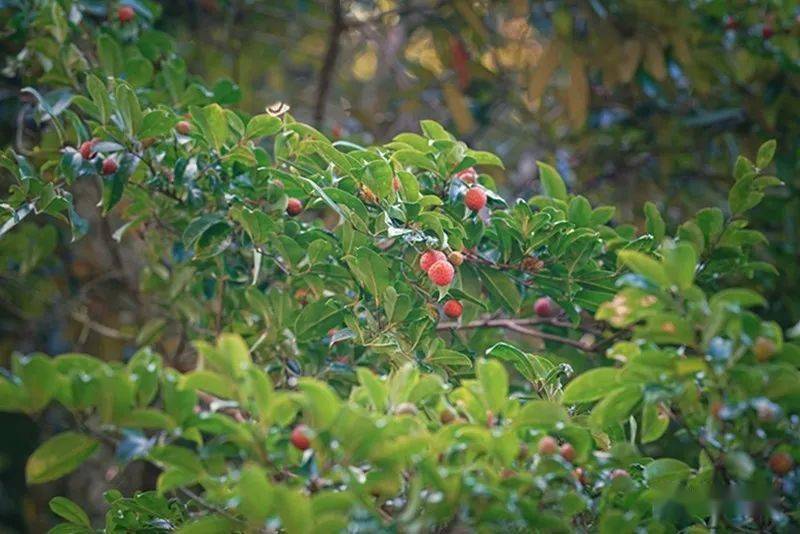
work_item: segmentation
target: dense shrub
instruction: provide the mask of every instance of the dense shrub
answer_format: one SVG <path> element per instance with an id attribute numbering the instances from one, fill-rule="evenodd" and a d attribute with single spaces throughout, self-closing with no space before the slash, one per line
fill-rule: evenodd
<path id="1" fill-rule="evenodd" d="M 27 45 L 12 67 L 33 84 L 25 90 L 43 125 L 41 148 L 25 156 L 7 149 L 0 162 L 14 180 L 5 197 L 0 250 L 19 261 L 27 257 L 7 244 L 20 234 L 50 252 L 44 237 L 61 218 L 77 240 L 88 230 L 71 193 L 80 182 L 97 182 L 102 190 L 100 209 L 125 221 L 112 235 L 118 243 L 136 239 L 143 264 L 138 281 L 148 311 L 134 342 L 139 349 L 123 362 L 77 354 L 16 356 L 0 384 L 0 409 L 36 416 L 46 409 L 67 412 L 74 427 L 43 442 L 26 463 L 28 484 L 44 483 L 68 475 L 101 447 L 112 448 L 121 464 L 143 459 L 161 470 L 155 486 L 134 495 L 107 492 L 106 531 L 256 532 L 528 530 L 559 531 L 791 530 L 798 528 L 798 495 L 800 346 L 784 340 L 781 328 L 757 315 L 767 303 L 747 282 L 754 272 L 772 270 L 752 254 L 764 236 L 748 226 L 746 215 L 779 180 L 767 174 L 776 143 L 766 141 L 752 162 L 741 156 L 734 167 L 728 206 L 703 209 L 672 232 L 648 203 L 646 232 L 614 222 L 614 209 L 571 194 L 553 167 L 539 162 L 542 195 L 509 203 L 495 193 L 490 169 L 503 163 L 491 153 L 471 150 L 432 120 L 380 147 L 331 141 L 315 129 L 294 119 L 283 104 L 251 117 L 225 107 L 227 84 L 208 87 L 190 76 L 167 36 L 149 29 L 149 11 L 82 11 L 48 0 L 18 11 Z M 178 331 L 197 356 L 195 365 L 180 369 L 150 348 L 165 330 Z M 50 508 L 65 521 L 57 532 L 88 532 L 90 519 L 73 501 L 56 497 Z"/>

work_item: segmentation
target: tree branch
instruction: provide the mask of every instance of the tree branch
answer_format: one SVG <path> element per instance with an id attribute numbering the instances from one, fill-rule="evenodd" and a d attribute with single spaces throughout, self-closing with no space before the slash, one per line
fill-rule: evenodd
<path id="1" fill-rule="evenodd" d="M 320 75 L 317 91 L 317 96 L 314 113 L 314 121 L 317 127 L 321 126 L 324 119 L 327 99 L 336 62 L 339 52 L 341 34 L 346 30 L 346 26 L 343 15 L 342 0 L 331 0 L 332 4 L 333 14 L 332 23 L 330 28 L 328 44 Z"/>
<path id="2" fill-rule="evenodd" d="M 596 352 L 596 346 L 593 344 L 588 344 L 580 341 L 535 329 L 528 325 L 543 324 L 547 324 L 567 328 L 576 328 L 569 323 L 565 323 L 560 321 L 540 318 L 510 319 L 506 318 L 490 318 L 480 319 L 466 323 L 450 322 L 443 322 L 437 325 L 437 330 L 447 330 L 454 329 L 458 330 L 484 328 L 502 328 L 510 330 L 526 335 L 556 342 L 572 346 L 586 352 Z"/>

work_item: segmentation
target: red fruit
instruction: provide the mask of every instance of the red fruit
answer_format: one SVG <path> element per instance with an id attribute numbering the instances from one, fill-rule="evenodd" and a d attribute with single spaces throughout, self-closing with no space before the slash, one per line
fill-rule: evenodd
<path id="1" fill-rule="evenodd" d="M 184 120 L 177 123 L 175 128 L 177 132 L 183 135 L 188 135 L 191 130 L 191 124 L 187 121 Z"/>
<path id="2" fill-rule="evenodd" d="M 422 270 L 426 272 L 429 270 L 432 265 L 438 261 L 447 259 L 446 255 L 442 252 L 437 250 L 428 250 L 422 254 L 419 261 L 419 265 Z"/>
<path id="3" fill-rule="evenodd" d="M 561 456 L 566 460 L 570 462 L 574 461 L 576 454 L 575 448 L 571 444 L 567 442 L 562 445 L 559 450 Z"/>
<path id="4" fill-rule="evenodd" d="M 486 193 L 481 187 L 473 187 L 468 190 L 464 197 L 465 205 L 471 210 L 476 212 L 481 210 L 486 205 L 487 197 Z"/>
<path id="5" fill-rule="evenodd" d="M 428 277 L 433 283 L 439 286 L 446 286 L 450 284 L 454 277 L 454 267 L 446 259 L 435 262 L 428 271 Z"/>
<path id="6" fill-rule="evenodd" d="M 135 17 L 135 13 L 134 9 L 130 6 L 120 6 L 117 13 L 118 18 L 121 23 L 126 23 L 132 21 Z"/>
<path id="7" fill-rule="evenodd" d="M 762 28 L 762 37 L 766 40 L 771 38 L 774 34 L 774 30 L 772 26 L 768 24 L 765 24 Z"/>
<path id="8" fill-rule="evenodd" d="M 794 463 L 792 456 L 785 452 L 776 452 L 771 455 L 768 461 L 769 468 L 777 475 L 785 475 L 790 472 L 793 467 Z"/>
<path id="9" fill-rule="evenodd" d="M 89 160 L 93 158 L 96 154 L 93 149 L 95 143 L 93 140 L 89 140 L 82 143 L 79 148 L 79 152 L 84 160 Z"/>
<path id="10" fill-rule="evenodd" d="M 461 180 L 466 183 L 470 184 L 474 184 L 478 178 L 478 174 L 473 166 L 463 170 L 455 174 L 455 177 Z"/>
<path id="11" fill-rule="evenodd" d="M 537 315 L 541 317 L 552 317 L 556 311 L 556 307 L 553 301 L 548 297 L 542 297 L 537 299 L 534 305 L 534 310 Z"/>
<path id="12" fill-rule="evenodd" d="M 629 478 L 630 476 L 628 472 L 624 469 L 618 469 L 611 470 L 610 477 L 612 480 L 620 478 Z"/>
<path id="13" fill-rule="evenodd" d="M 296 426 L 292 431 L 291 436 L 291 443 L 298 449 L 302 451 L 308 449 L 310 446 L 310 440 L 306 433 L 308 429 L 305 425 L 300 425 Z"/>
<path id="14" fill-rule="evenodd" d="M 288 198 L 287 204 L 286 211 L 288 215 L 293 216 L 299 215 L 303 211 L 303 206 L 302 202 L 298 199 L 294 198 Z"/>
<path id="15" fill-rule="evenodd" d="M 738 28 L 738 24 L 737 20 L 733 17 L 729 15 L 725 17 L 724 24 L 726 30 L 734 30 Z"/>
<path id="16" fill-rule="evenodd" d="M 118 165 L 116 161 L 110 158 L 105 158 L 102 164 L 102 175 L 110 175 L 114 173 L 118 170 Z"/>
<path id="17" fill-rule="evenodd" d="M 446 302 L 443 307 L 444 314 L 448 317 L 454 319 L 458 319 L 462 314 L 463 310 L 463 306 L 458 300 L 452 299 Z"/>
<path id="18" fill-rule="evenodd" d="M 556 439 L 551 436 L 544 436 L 539 440 L 538 445 L 538 453 L 541 455 L 551 455 L 555 454 L 558 450 L 558 445 Z"/>

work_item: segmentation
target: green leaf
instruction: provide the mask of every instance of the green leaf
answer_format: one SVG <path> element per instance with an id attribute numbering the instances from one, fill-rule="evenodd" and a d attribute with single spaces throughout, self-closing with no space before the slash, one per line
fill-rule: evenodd
<path id="1" fill-rule="evenodd" d="M 79 466 L 94 453 L 100 443 L 96 439 L 86 435 L 70 431 L 59 434 L 51 438 L 37 448 L 28 459 L 26 466 L 26 479 L 28 484 L 35 484 L 42 483 L 57 479 L 71 472 Z"/>
<path id="2" fill-rule="evenodd" d="M 539 169 L 539 175 L 543 192 L 545 196 L 563 201 L 567 201 L 567 191 L 565 183 L 555 168 L 545 163 L 536 161 Z"/>
<path id="3" fill-rule="evenodd" d="M 591 205 L 585 197 L 578 195 L 571 199 L 568 206 L 568 220 L 577 226 L 586 226 L 590 223 L 592 216 L 592 212 Z"/>
<path id="4" fill-rule="evenodd" d="M 618 253 L 618 257 L 620 261 L 634 272 L 647 278 L 652 282 L 661 287 L 668 287 L 670 284 L 670 280 L 666 273 L 664 268 L 661 263 L 650 257 L 642 253 L 630 250 L 623 250 Z"/>
<path id="5" fill-rule="evenodd" d="M 572 381 L 568 383 L 563 393 L 562 402 L 568 404 L 582 403 L 591 402 L 606 396 L 618 387 L 619 370 L 611 367 L 602 367 L 591 369 L 575 377 Z"/>
<path id="6" fill-rule="evenodd" d="M 480 270 L 482 278 L 488 292 L 512 313 L 518 313 L 522 299 L 519 291 L 513 279 L 503 272 L 487 267 Z"/>
<path id="7" fill-rule="evenodd" d="M 162 136 L 170 132 L 173 126 L 174 120 L 172 115 L 166 111 L 162 110 L 153 110 L 144 115 L 138 134 L 140 138 L 155 137 Z"/>
<path id="8" fill-rule="evenodd" d="M 343 309 L 332 300 L 326 300 L 313 302 L 304 307 L 302 311 L 298 314 L 295 322 L 294 331 L 297 340 L 301 342 L 310 341 L 322 338 L 330 329 L 340 325 L 342 321 L 343 313 Z"/>
<path id="9" fill-rule="evenodd" d="M 360 247 L 356 251 L 353 257 L 347 260 L 353 274 L 360 283 L 377 299 L 383 294 L 389 283 L 390 272 L 386 260 L 379 255 L 369 247 Z"/>
<path id="10" fill-rule="evenodd" d="M 472 367 L 472 360 L 467 355 L 450 349 L 441 348 L 426 358 L 427 362 L 433 365 L 455 367 Z"/>
<path id="11" fill-rule="evenodd" d="M 234 398 L 236 394 L 235 386 L 229 379 L 222 375 L 208 370 L 196 370 L 181 376 L 180 385 L 183 390 L 198 390 L 205 391 L 221 398 Z"/>
<path id="12" fill-rule="evenodd" d="M 73 524 L 83 526 L 90 528 L 91 524 L 88 516 L 80 506 L 65 497 L 57 496 L 49 501 L 49 506 L 52 512 L 60 517 Z"/>
<path id="13" fill-rule="evenodd" d="M 590 420 L 593 426 L 599 429 L 605 429 L 612 425 L 620 422 L 626 419 L 642 398 L 642 392 L 640 387 L 635 385 L 621 387 L 613 391 L 597 404 L 593 409 L 590 416 Z"/>
<path id="14" fill-rule="evenodd" d="M 368 163 L 365 169 L 364 178 L 364 182 L 370 189 L 374 193 L 381 199 L 389 198 L 393 192 L 393 173 L 389 163 L 382 159 L 377 159 Z"/>
<path id="15" fill-rule="evenodd" d="M 422 131 L 427 138 L 435 140 L 452 140 L 453 137 L 442 125 L 435 121 L 431 120 L 422 120 L 420 123 Z"/>
<path id="16" fill-rule="evenodd" d="M 276 506 L 281 523 L 287 534 L 306 534 L 314 531 L 313 524 L 313 518 L 309 499 L 304 495 L 293 489 L 282 487 L 276 494 Z"/>
<path id="17" fill-rule="evenodd" d="M 650 402 L 643 405 L 642 424 L 640 439 L 642 444 L 650 443 L 659 439 L 666 431 L 669 425 L 669 417 L 658 409 L 658 404 Z"/>
<path id="18" fill-rule="evenodd" d="M 405 167 L 411 166 L 436 172 L 437 168 L 436 164 L 424 153 L 413 149 L 403 149 L 397 151 L 392 155 L 391 159 L 398 162 Z"/>
<path id="19" fill-rule="evenodd" d="M 507 401 L 508 389 L 508 376 L 504 366 L 495 360 L 484 360 L 478 361 L 477 372 L 477 376 L 482 388 L 488 408 L 496 414 L 500 413 L 503 409 Z"/>
<path id="20" fill-rule="evenodd" d="M 224 109 L 218 104 L 215 103 L 203 108 L 203 114 L 207 128 L 207 132 L 210 137 L 211 144 L 219 151 L 224 145 L 228 137 L 229 129 L 227 118 Z"/>
<path id="21" fill-rule="evenodd" d="M 129 135 L 133 135 L 137 133 L 143 120 L 141 106 L 135 93 L 129 85 L 123 82 L 119 82 L 115 90 L 115 97 L 117 108 L 123 123 Z"/>
<path id="22" fill-rule="evenodd" d="M 106 124 L 110 118 L 112 106 L 108 91 L 102 81 L 94 75 L 90 74 L 87 76 L 86 83 L 87 89 L 94 103 L 97 107 L 100 113 L 101 119 L 101 123 Z"/>
<path id="23" fill-rule="evenodd" d="M 494 166 L 502 168 L 505 168 L 501 159 L 491 152 L 475 150 L 467 150 L 467 156 L 474 159 L 476 165 L 483 165 Z"/>
<path id="24" fill-rule="evenodd" d="M 660 458 L 646 465 L 644 469 L 644 477 L 650 486 L 659 489 L 675 485 L 687 479 L 691 473 L 691 468 L 683 462 L 672 458 Z"/>
<path id="25" fill-rule="evenodd" d="M 123 63 L 123 56 L 121 48 L 117 41 L 112 37 L 105 33 L 101 33 L 97 39 L 97 49 L 99 61 L 104 71 L 107 76 L 113 76 L 117 75 L 121 72 Z"/>
<path id="26" fill-rule="evenodd" d="M 766 168 L 771 162 L 774 156 L 776 150 L 777 144 L 776 140 L 772 139 L 762 144 L 757 153 L 756 164 L 760 169 Z"/>
<path id="27" fill-rule="evenodd" d="M 486 350 L 486 356 L 499 359 L 513 364 L 519 373 L 532 383 L 535 383 L 546 380 L 551 372 L 555 369 L 555 365 L 544 357 L 528 354 L 522 351 L 516 347 L 507 343 L 500 342 Z"/>
<path id="28" fill-rule="evenodd" d="M 562 423 L 568 421 L 568 415 L 564 407 L 555 402 L 546 400 L 533 400 L 526 403 L 514 419 L 514 424 L 518 426 L 531 426 L 549 430 L 554 428 L 558 423 Z"/>
<path id="29" fill-rule="evenodd" d="M 310 378 L 301 378 L 299 382 L 299 387 L 304 395 L 304 411 L 309 416 L 312 427 L 316 430 L 325 430 L 333 424 L 339 414 L 341 402 L 327 383 Z"/>
<path id="30" fill-rule="evenodd" d="M 670 281 L 681 290 L 685 290 L 692 286 L 694 279 L 697 261 L 697 254 L 693 246 L 686 243 L 677 243 L 679 244 L 666 246 L 664 252 L 663 268 Z"/>
<path id="31" fill-rule="evenodd" d="M 663 239 L 665 235 L 666 227 L 665 223 L 658 209 L 654 203 L 647 201 L 644 206 L 644 210 L 646 221 L 646 230 L 648 234 L 652 235 L 655 242 L 660 243 Z"/>
<path id="32" fill-rule="evenodd" d="M 238 510 L 251 522 L 256 523 L 262 522 L 271 514 L 273 502 L 272 488 L 263 469 L 256 465 L 252 464 L 247 466 L 242 470 L 236 490 L 239 500 Z"/>
<path id="33" fill-rule="evenodd" d="M 280 130 L 282 122 L 280 118 L 267 114 L 261 114 L 252 117 L 247 124 L 245 132 L 245 138 L 252 139 L 273 135 Z"/>

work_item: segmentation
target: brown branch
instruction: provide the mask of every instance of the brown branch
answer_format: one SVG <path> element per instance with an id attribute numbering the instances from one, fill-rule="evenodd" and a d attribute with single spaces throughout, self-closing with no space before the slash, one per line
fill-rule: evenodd
<path id="1" fill-rule="evenodd" d="M 129 340 L 133 339 L 133 336 L 122 332 L 118 330 L 97 322 L 88 317 L 86 314 L 78 311 L 71 312 L 71 317 L 82 324 L 87 328 L 107 338 L 123 340 Z"/>
<path id="2" fill-rule="evenodd" d="M 502 328 L 517 332 L 526 335 L 556 342 L 572 346 L 586 352 L 596 352 L 595 345 L 591 344 L 587 344 L 580 341 L 535 329 L 528 325 L 541 324 L 549 324 L 556 326 L 567 328 L 574 328 L 571 324 L 553 320 L 538 318 L 512 319 L 504 318 L 488 318 L 486 319 L 480 319 L 466 323 L 450 322 L 444 322 L 437 325 L 437 330 L 447 330 L 454 329 L 458 330 L 484 328 Z"/>
<path id="3" fill-rule="evenodd" d="M 317 96 L 314 113 L 314 121 L 318 128 L 321 126 L 324 119 L 327 97 L 329 92 L 336 61 L 339 53 L 341 35 L 346 29 L 342 6 L 342 0 L 331 0 L 333 12 L 327 48 L 320 75 L 317 91 Z"/>

